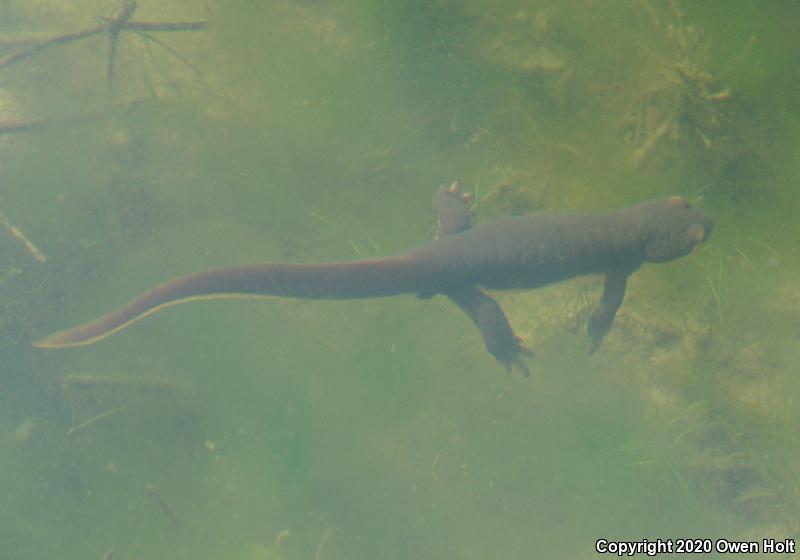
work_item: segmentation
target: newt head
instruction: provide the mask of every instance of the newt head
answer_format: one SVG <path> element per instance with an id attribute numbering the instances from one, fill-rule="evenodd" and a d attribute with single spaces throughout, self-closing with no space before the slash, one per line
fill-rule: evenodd
<path id="1" fill-rule="evenodd" d="M 675 196 L 657 200 L 644 203 L 634 208 L 643 213 L 642 227 L 647 231 L 645 247 L 645 259 L 650 262 L 668 262 L 689 254 L 698 245 L 708 239 L 714 227 L 713 219 L 703 211 L 693 207 L 684 197 Z"/>

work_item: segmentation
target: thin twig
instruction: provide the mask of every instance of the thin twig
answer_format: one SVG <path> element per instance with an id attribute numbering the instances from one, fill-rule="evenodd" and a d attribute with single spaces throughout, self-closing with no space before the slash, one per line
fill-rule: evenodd
<path id="1" fill-rule="evenodd" d="M 108 30 L 108 25 L 101 25 L 77 32 L 64 34 L 48 39 L 25 50 L 13 53 L 0 60 L 0 69 L 4 68 L 21 61 L 47 48 L 68 43 L 104 32 Z"/>
<path id="2" fill-rule="evenodd" d="M 63 34 L 55 36 L 33 45 L 28 48 L 0 59 L 0 69 L 10 66 L 48 48 L 69 43 L 98 34 L 109 33 L 109 59 L 107 65 L 107 77 L 110 81 L 113 76 L 114 66 L 118 37 L 122 31 L 132 31 L 141 33 L 197 31 L 207 29 L 208 21 L 172 22 L 143 22 L 130 20 L 137 6 L 136 1 L 127 1 L 119 14 L 99 25 L 77 32 Z"/>
<path id="3" fill-rule="evenodd" d="M 47 261 L 46 257 L 25 235 L 20 229 L 11 224 L 2 211 L 0 211 L 0 223 L 13 238 L 22 245 L 29 254 L 38 262 L 43 263 Z"/>
<path id="4" fill-rule="evenodd" d="M 123 27 L 125 30 L 145 32 L 171 32 L 194 31 L 205 30 L 208 26 L 208 21 L 180 22 L 142 22 L 134 21 L 126 23 Z"/>
<path id="5" fill-rule="evenodd" d="M 329 527 L 326 529 L 321 538 L 316 549 L 314 560 L 322 560 L 322 552 L 323 548 L 327 541 L 333 534 L 333 529 Z"/>
<path id="6" fill-rule="evenodd" d="M 128 409 L 129 407 L 127 405 L 116 408 L 109 410 L 103 413 L 97 415 L 81 423 L 76 426 L 71 427 L 68 431 L 66 435 L 69 436 L 77 431 L 82 429 L 88 426 L 113 415 Z"/>
<path id="7" fill-rule="evenodd" d="M 639 167 L 642 162 L 648 157 L 656 146 L 670 131 L 674 122 L 673 117 L 667 117 L 651 136 L 645 140 L 642 144 L 632 151 L 628 159 L 628 165 L 634 168 Z"/>
<path id="8" fill-rule="evenodd" d="M 276 550 L 280 548 L 290 536 L 290 532 L 288 529 L 284 529 L 276 535 L 274 547 Z"/>
<path id="9" fill-rule="evenodd" d="M 444 445 L 436 454 L 432 462 L 430 469 L 431 477 L 434 482 L 438 482 L 438 476 L 436 470 L 437 465 L 439 461 L 447 449 L 447 445 Z"/>
<path id="10" fill-rule="evenodd" d="M 24 121 L 6 121 L 0 122 L 0 135 L 14 134 L 20 132 L 26 132 L 32 130 L 42 129 L 51 124 L 51 119 L 40 118 Z"/>
<path id="11" fill-rule="evenodd" d="M 106 377 L 88 374 L 68 374 L 62 378 L 61 383 L 63 387 L 96 389 L 109 388 L 122 388 L 138 390 L 145 390 L 169 393 L 174 393 L 179 391 L 179 387 L 174 383 L 167 381 L 128 378 L 122 377 Z"/>
<path id="12" fill-rule="evenodd" d="M 117 48 L 119 34 L 130 19 L 135 11 L 138 4 L 135 0 L 126 0 L 123 5 L 119 14 L 108 22 L 109 44 L 109 56 L 107 66 L 107 78 L 109 90 L 111 90 L 111 84 L 113 76 L 115 56 Z"/>
<path id="13" fill-rule="evenodd" d="M 0 136 L 10 134 L 39 130 L 55 125 L 63 123 L 76 124 L 84 124 L 111 114 L 115 110 L 119 109 L 126 110 L 134 107 L 141 101 L 134 98 L 134 100 L 114 104 L 107 109 L 94 110 L 67 117 L 59 118 L 37 118 L 28 120 L 12 121 L 0 121 Z"/>
<path id="14" fill-rule="evenodd" d="M 154 486 L 150 484 L 146 484 L 145 490 L 159 506 L 162 511 L 169 519 L 176 528 L 182 528 L 182 522 L 176 515 L 172 509 L 156 490 Z"/>
<path id="15" fill-rule="evenodd" d="M 144 38 L 151 41 L 165 50 L 174 56 L 199 76 L 201 73 L 199 69 L 195 66 L 185 57 L 176 50 L 167 44 L 148 33 L 141 31 L 134 31 L 139 35 Z"/>

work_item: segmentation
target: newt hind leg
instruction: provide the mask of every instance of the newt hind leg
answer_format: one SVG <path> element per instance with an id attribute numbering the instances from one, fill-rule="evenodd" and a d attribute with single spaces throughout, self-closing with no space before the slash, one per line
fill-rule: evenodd
<path id="1" fill-rule="evenodd" d="M 532 352 L 521 345 L 521 339 L 515 335 L 502 309 L 496 300 L 474 285 L 465 285 L 443 293 L 451 300 L 470 318 L 480 331 L 486 348 L 506 369 L 509 374 L 515 365 L 525 376 L 529 375 L 529 370 L 521 359 L 522 356 L 534 356 Z M 470 228 L 472 224 L 471 213 L 469 207 L 472 198 L 470 194 L 462 192 L 458 182 L 454 182 L 450 186 L 444 185 L 439 188 L 433 202 L 438 218 L 438 228 L 437 237 L 455 234 Z"/>
<path id="2" fill-rule="evenodd" d="M 445 295 L 467 314 L 480 331 L 487 351 L 491 354 L 505 367 L 507 372 L 511 373 L 513 366 L 517 367 L 523 375 L 528 376 L 530 371 L 521 359 L 522 356 L 534 357 L 534 353 L 521 345 L 521 338 L 515 335 L 505 315 L 497 301 L 476 286 L 467 285 L 444 293 Z"/>

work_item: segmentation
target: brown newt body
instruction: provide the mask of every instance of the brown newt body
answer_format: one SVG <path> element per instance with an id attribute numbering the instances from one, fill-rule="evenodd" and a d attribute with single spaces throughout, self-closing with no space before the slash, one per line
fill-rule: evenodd
<path id="1" fill-rule="evenodd" d="M 604 273 L 606 281 L 603 295 L 588 324 L 595 348 L 609 329 L 623 297 L 627 276 L 646 262 L 667 262 L 685 255 L 708 237 L 714 227 L 711 218 L 679 197 L 651 200 L 619 211 L 591 214 L 534 214 L 501 220 L 471 228 L 465 199 L 456 186 L 441 188 L 433 204 L 439 213 L 439 238 L 407 252 L 385 258 L 317 264 L 270 263 L 215 269 L 179 277 L 158 286 L 124 306 L 86 324 L 59 331 L 33 344 L 40 348 L 60 348 L 91 344 L 166 306 L 187 301 L 236 294 L 250 294 L 313 299 L 346 299 L 383 297 L 415 292 L 424 298 L 443 293 L 467 313 L 480 330 L 488 350 L 510 370 L 512 363 L 526 371 L 518 356 L 528 352 L 520 346 L 497 302 L 480 289 L 529 289 L 585 274 Z"/>

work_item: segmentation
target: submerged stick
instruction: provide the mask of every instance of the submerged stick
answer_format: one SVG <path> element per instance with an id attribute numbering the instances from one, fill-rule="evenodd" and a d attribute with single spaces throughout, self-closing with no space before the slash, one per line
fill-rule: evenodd
<path id="1" fill-rule="evenodd" d="M 81 31 L 58 35 L 42 41 L 22 50 L 0 59 L 0 69 L 7 67 L 26 59 L 39 52 L 48 48 L 69 43 L 98 34 L 105 33 L 109 34 L 110 55 L 107 67 L 107 76 L 109 80 L 112 76 L 117 39 L 121 31 L 148 32 L 175 32 L 204 30 L 208 26 L 208 21 L 172 22 L 142 22 L 130 20 L 137 6 L 136 1 L 129 1 L 124 4 L 120 13 L 106 21 L 101 25 L 94 26 Z"/>
<path id="2" fill-rule="evenodd" d="M 639 146 L 632 151 L 627 162 L 630 167 L 638 168 L 643 161 L 651 154 L 656 146 L 670 131 L 674 122 L 674 117 L 669 117 L 663 121 L 653 134 L 649 137 Z"/>
<path id="3" fill-rule="evenodd" d="M 150 484 L 146 484 L 145 490 L 159 506 L 162 511 L 169 519 L 176 528 L 181 528 L 182 524 L 181 520 L 176 515 L 172 509 L 156 490 L 154 486 Z"/>
<path id="4" fill-rule="evenodd" d="M 0 122 L 0 135 L 12 134 L 19 132 L 24 132 L 43 128 L 52 123 L 49 119 L 41 118 L 25 121 L 4 121 Z"/>
<path id="5" fill-rule="evenodd" d="M 66 435 L 69 436 L 73 434 L 73 433 L 99 421 L 109 417 L 117 413 L 127 410 L 129 407 L 127 405 L 112 409 L 107 411 L 90 418 L 76 426 L 72 426 L 68 431 Z"/>
<path id="6" fill-rule="evenodd" d="M 143 22 L 133 21 L 129 22 L 122 27 L 126 30 L 148 32 L 171 32 L 192 31 L 205 30 L 208 26 L 208 22 L 203 20 L 191 22 Z"/>
<path id="7" fill-rule="evenodd" d="M 274 548 L 277 549 L 281 547 L 290 536 L 290 532 L 288 529 L 284 529 L 276 536 Z"/>
<path id="8" fill-rule="evenodd" d="M 178 385 L 172 382 L 158 380 L 136 379 L 124 377 L 107 377 L 88 374 L 68 374 L 62 378 L 61 383 L 63 387 L 84 388 L 92 389 L 115 388 L 122 388 L 138 390 L 147 390 L 168 393 L 176 393 L 180 391 Z"/>
<path id="9" fill-rule="evenodd" d="M 31 131 L 41 130 L 51 126 L 68 125 L 74 124 L 79 125 L 88 123 L 114 114 L 114 111 L 119 109 L 128 110 L 137 106 L 141 100 L 137 99 L 133 99 L 120 103 L 114 103 L 110 107 L 87 111 L 70 116 L 57 118 L 36 118 L 28 120 L 6 121 L 0 121 L 0 136 Z"/>
<path id="10" fill-rule="evenodd" d="M 84 38 L 108 31 L 108 25 L 100 25 L 77 32 L 64 34 L 53 37 L 24 50 L 8 55 L 0 60 L 0 69 L 11 65 L 21 61 L 49 47 L 65 44 Z"/>
<path id="11" fill-rule="evenodd" d="M 30 241 L 20 229 L 11 224 L 3 212 L 0 210 L 0 223 L 6 230 L 9 234 L 14 239 L 38 262 L 43 263 L 47 261 L 47 257 Z"/>
<path id="12" fill-rule="evenodd" d="M 441 458 L 444 454 L 447 449 L 447 445 L 444 445 L 436 454 L 434 458 L 430 467 L 431 477 L 434 482 L 438 482 L 438 477 L 436 469 L 437 465 Z"/>
<path id="13" fill-rule="evenodd" d="M 200 70 L 190 62 L 187 58 L 180 54 L 177 50 L 150 34 L 143 31 L 135 31 L 137 34 L 159 46 L 182 62 L 190 69 L 198 75 L 201 75 Z"/>
<path id="14" fill-rule="evenodd" d="M 315 552 L 314 560 L 322 560 L 322 553 L 324 546 L 329 538 L 333 535 L 333 529 L 329 527 L 325 531 L 321 537 Z"/>
<path id="15" fill-rule="evenodd" d="M 138 4 L 135 0 L 126 0 L 123 5 L 118 15 L 108 21 L 109 47 L 109 56 L 107 64 L 107 79 L 110 91 L 114 70 L 114 63 L 119 35 L 125 25 L 130 19 L 137 8 Z"/>

